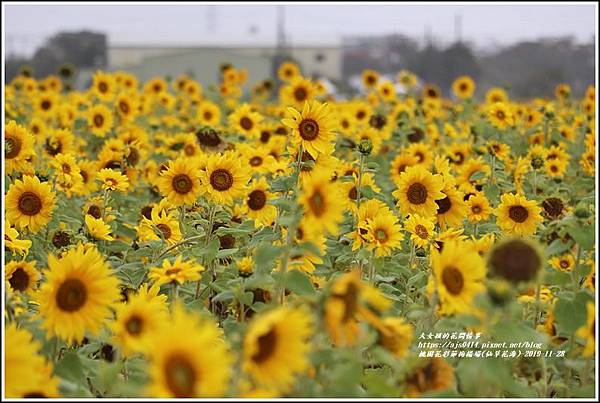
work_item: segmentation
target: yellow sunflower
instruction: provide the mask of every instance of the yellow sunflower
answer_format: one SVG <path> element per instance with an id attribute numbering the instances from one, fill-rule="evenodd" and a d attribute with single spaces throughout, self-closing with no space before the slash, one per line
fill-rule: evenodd
<path id="1" fill-rule="evenodd" d="M 99 137 L 104 137 L 112 129 L 113 125 L 113 115 L 111 111 L 105 106 L 101 104 L 97 104 L 93 106 L 87 111 L 87 115 L 88 125 L 90 129 L 92 134 Z"/>
<path id="2" fill-rule="evenodd" d="M 501 194 L 501 202 L 496 209 L 497 223 L 500 228 L 507 234 L 528 235 L 532 235 L 536 232 L 538 223 L 542 222 L 541 209 L 535 200 L 528 200 L 522 195 L 509 193 Z"/>
<path id="3" fill-rule="evenodd" d="M 334 127 L 334 116 L 327 103 L 321 103 L 314 101 L 311 103 L 306 102 L 301 113 L 293 108 L 287 109 L 292 116 L 292 119 L 287 118 L 282 120 L 282 123 L 293 130 L 294 140 L 296 144 L 300 144 L 303 150 L 309 153 L 313 158 L 317 158 L 321 154 L 330 155 L 333 151 L 334 146 L 332 142 L 335 138 Z"/>
<path id="4" fill-rule="evenodd" d="M 496 127 L 500 129 L 505 129 L 505 128 L 514 124 L 514 118 L 512 112 L 506 104 L 502 102 L 495 102 L 489 106 L 488 113 L 488 117 L 491 123 Z"/>
<path id="5" fill-rule="evenodd" d="M 150 269 L 148 278 L 153 281 L 158 285 L 166 284 L 171 282 L 181 284 L 188 281 L 195 281 L 201 278 L 201 272 L 204 271 L 204 267 L 195 262 L 193 259 L 185 261 L 182 260 L 182 256 L 178 256 L 176 260 L 172 263 L 167 259 L 163 260 L 162 267 L 154 267 Z"/>
<path id="6" fill-rule="evenodd" d="M 137 352 L 144 353 L 148 351 L 152 346 L 148 344 L 148 340 L 154 332 L 159 331 L 161 325 L 167 322 L 167 308 L 165 301 L 158 298 L 148 299 L 146 293 L 142 292 L 129 298 L 127 302 L 116 306 L 116 317 L 111 327 L 115 344 L 121 346 L 124 356 L 129 356 Z"/>
<path id="7" fill-rule="evenodd" d="M 404 237 L 402 233 L 402 228 L 397 222 L 396 217 L 387 215 L 381 214 L 371 219 L 367 219 L 366 225 L 358 230 L 364 229 L 367 231 L 363 236 L 368 240 L 367 249 L 371 250 L 375 250 L 375 257 L 388 256 L 392 253 L 392 250 L 399 248 Z"/>
<path id="8" fill-rule="evenodd" d="M 404 227 L 411 235 L 412 242 L 418 247 L 427 248 L 432 241 L 435 234 L 433 217 L 428 218 L 420 216 L 419 214 L 411 214 L 404 222 Z"/>
<path id="9" fill-rule="evenodd" d="M 413 326 L 401 318 L 391 317 L 382 319 L 382 328 L 378 330 L 378 343 L 398 357 L 402 358 L 406 356 L 413 339 Z"/>
<path id="10" fill-rule="evenodd" d="M 455 95 L 460 99 L 466 99 L 471 98 L 476 89 L 475 83 L 471 77 L 463 75 L 459 77 L 454 81 L 452 85 L 452 89 Z"/>
<path id="11" fill-rule="evenodd" d="M 117 171 L 109 168 L 105 168 L 100 170 L 98 174 L 96 179 L 100 182 L 103 190 L 107 190 L 123 192 L 126 193 L 129 187 L 129 182 L 128 177 Z"/>
<path id="12" fill-rule="evenodd" d="M 93 80 L 91 90 L 100 100 L 105 101 L 109 101 L 113 99 L 116 88 L 115 78 L 110 74 L 105 73 L 101 71 L 97 71 L 93 76 Z"/>
<path id="13" fill-rule="evenodd" d="M 179 224 L 179 221 L 174 212 L 161 211 L 158 206 L 151 209 L 150 219 L 144 216 L 137 228 L 137 235 L 141 241 L 145 241 L 160 240 L 161 238 L 169 245 L 173 245 L 182 240 L 182 235 Z"/>
<path id="14" fill-rule="evenodd" d="M 28 158 L 35 154 L 33 146 L 34 144 L 34 138 L 25 127 L 21 126 L 11 119 L 5 126 L 4 142 L 5 150 L 5 167 L 6 173 L 10 174 L 14 171 L 22 171 L 28 163 Z"/>
<path id="15" fill-rule="evenodd" d="M 362 73 L 362 82 L 364 87 L 368 89 L 370 89 L 375 88 L 378 83 L 379 79 L 379 73 L 376 71 L 368 69 L 364 69 Z"/>
<path id="16" fill-rule="evenodd" d="M 502 88 L 498 87 L 491 87 L 486 93 L 485 97 L 486 101 L 488 104 L 492 104 L 498 102 L 506 103 L 509 99 L 507 92 Z"/>
<path id="17" fill-rule="evenodd" d="M 595 345 L 596 323 L 595 306 L 594 302 L 589 302 L 586 304 L 587 316 L 586 324 L 580 327 L 576 332 L 576 336 L 577 336 L 585 340 L 585 347 L 583 351 L 583 357 L 591 357 L 595 356 Z"/>
<path id="18" fill-rule="evenodd" d="M 466 203 L 467 205 L 467 219 L 472 223 L 487 221 L 492 210 L 488 201 L 484 194 L 480 193 L 469 197 Z"/>
<path id="19" fill-rule="evenodd" d="M 555 256 L 551 258 L 549 262 L 551 266 L 557 270 L 566 272 L 570 272 L 574 269 L 575 265 L 575 259 L 571 253 L 565 253 L 560 256 Z"/>
<path id="20" fill-rule="evenodd" d="M 178 206 L 185 205 L 191 205 L 195 203 L 199 195 L 203 193 L 203 189 L 200 179 L 201 174 L 199 169 L 195 164 L 191 163 L 189 159 L 180 157 L 174 161 L 169 161 L 166 169 L 160 172 L 160 176 L 158 180 L 158 186 L 161 193 L 173 204 Z"/>
<path id="21" fill-rule="evenodd" d="M 256 227 L 272 225 L 277 215 L 277 208 L 268 202 L 274 198 L 273 194 L 269 191 L 269 187 L 266 178 L 262 177 L 258 180 L 254 180 L 249 187 L 243 208 L 244 214 L 255 221 Z"/>
<path id="22" fill-rule="evenodd" d="M 262 115 L 260 113 L 253 111 L 251 105 L 245 103 L 236 108 L 234 112 L 230 114 L 228 118 L 231 129 L 235 132 L 247 136 L 248 138 L 255 139 L 260 137 L 260 124 L 263 119 Z"/>
<path id="23" fill-rule="evenodd" d="M 44 272 L 45 280 L 36 296 L 36 301 L 39 305 L 39 315 L 42 320 L 41 326 L 48 331 L 48 336 L 56 336 L 70 343 L 81 342 L 88 331 L 93 334 L 98 332 L 110 314 L 110 308 L 119 298 L 118 279 L 113 275 L 110 267 L 98 250 L 94 247 L 87 247 L 80 244 L 59 258 L 51 254 L 48 257 L 48 269 Z"/>
<path id="24" fill-rule="evenodd" d="M 51 190 L 51 185 L 46 182 L 42 183 L 37 176 L 24 176 L 22 180 L 17 180 L 10 186 L 6 195 L 6 216 L 8 220 L 19 228 L 26 228 L 33 233 L 37 232 L 52 220 L 52 215 L 56 202 L 56 196 Z"/>
<path id="25" fill-rule="evenodd" d="M 464 199 L 464 195 L 456 189 L 454 179 L 449 177 L 445 182 L 442 191 L 445 197 L 435 201 L 438 207 L 437 212 L 438 223 L 443 231 L 447 226 L 454 227 L 460 226 L 462 222 L 467 214 L 467 208 Z"/>
<path id="26" fill-rule="evenodd" d="M 283 105 L 292 106 L 300 109 L 306 102 L 311 102 L 314 98 L 316 94 L 316 89 L 314 84 L 309 79 L 302 77 L 297 77 L 280 89 L 280 103 Z"/>
<path id="27" fill-rule="evenodd" d="M 11 261 L 6 263 L 5 268 L 5 277 L 11 289 L 15 292 L 27 293 L 32 291 L 36 288 L 39 278 L 39 274 L 35 267 L 35 261 L 28 262 L 24 261 Z"/>
<path id="28" fill-rule="evenodd" d="M 135 119 L 139 112 L 139 102 L 138 98 L 136 94 L 132 92 L 120 92 L 115 101 L 115 107 L 116 111 L 122 122 L 129 122 Z"/>
<path id="29" fill-rule="evenodd" d="M 97 240 L 113 241 L 115 238 L 110 235 L 112 231 L 110 226 L 104 222 L 102 218 L 95 219 L 92 215 L 86 214 L 85 217 L 85 222 L 87 230 L 91 237 Z"/>
<path id="30" fill-rule="evenodd" d="M 250 174 L 242 168 L 240 159 L 231 154 L 213 154 L 208 159 L 206 165 L 206 169 L 200 173 L 201 177 L 202 186 L 207 196 L 212 202 L 221 204 L 232 205 L 234 200 L 241 197 L 245 194 L 247 184 L 250 178 Z"/>
<path id="31" fill-rule="evenodd" d="M 307 355 L 311 347 L 309 339 L 312 333 L 312 320 L 309 313 L 300 308 L 280 307 L 264 313 L 252 320 L 244 336 L 243 345 L 243 359 L 242 368 L 247 373 L 262 387 L 271 388 L 284 393 L 290 389 L 297 377 L 308 370 L 310 363 Z"/>
<path id="32" fill-rule="evenodd" d="M 451 388 L 454 383 L 454 368 L 446 362 L 443 358 L 434 357 L 418 363 L 416 367 L 406 376 L 406 389 L 405 393 L 407 397 L 415 398 L 427 393 L 443 391 Z"/>
<path id="33" fill-rule="evenodd" d="M 197 113 L 197 118 L 199 122 L 205 125 L 212 126 L 216 126 L 220 124 L 221 118 L 221 111 L 218 105 L 210 101 L 206 100 L 201 102 L 198 106 Z M 241 120 L 240 123 L 241 126 Z"/>
<path id="34" fill-rule="evenodd" d="M 285 82 L 290 82 L 301 74 L 299 67 L 295 63 L 291 62 L 283 62 L 278 69 L 278 75 L 279 79 Z"/>
<path id="35" fill-rule="evenodd" d="M 208 320 L 199 320 L 197 315 L 186 312 L 182 305 L 177 304 L 173 310 L 171 317 L 160 329 L 149 334 L 148 345 L 153 346 L 148 351 L 148 356 L 150 363 L 149 371 L 151 382 L 147 390 L 147 395 L 156 398 L 221 397 L 226 391 L 231 374 L 233 357 L 216 324 Z"/>
<path id="36" fill-rule="evenodd" d="M 5 246 L 13 253 L 23 256 L 27 255 L 32 244 L 32 240 L 23 239 L 19 239 L 20 235 L 17 229 L 13 227 L 7 219 L 5 219 L 4 234 L 4 238 Z"/>
<path id="37" fill-rule="evenodd" d="M 461 313 L 473 313 L 473 300 L 475 296 L 485 290 L 483 283 L 486 274 L 485 263 L 481 256 L 471 247 L 470 243 L 461 241 L 451 241 L 445 243 L 443 250 L 439 252 L 433 251 L 431 256 L 434 280 L 441 304 L 440 313 L 446 314 Z"/>
<path id="38" fill-rule="evenodd" d="M 52 366 L 40 353 L 42 346 L 27 330 L 20 328 L 14 323 L 7 324 L 5 331 L 5 376 L 4 380 L 5 384 L 4 394 L 8 398 L 53 398 L 60 397 L 58 387 L 60 380 L 52 375 Z"/>
<path id="39" fill-rule="evenodd" d="M 438 206 L 435 201 L 442 199 L 446 196 L 442 191 L 444 185 L 442 177 L 437 174 L 433 174 L 421 166 L 415 166 L 413 167 L 408 167 L 400 176 L 397 183 L 398 187 L 392 194 L 398 201 L 398 206 L 403 214 L 408 214 L 417 213 L 425 217 L 435 216 Z"/>
<path id="40" fill-rule="evenodd" d="M 303 183 L 300 198 L 300 204 L 303 206 L 304 212 L 302 219 L 302 223 L 316 232 L 336 234 L 337 232 L 339 223 L 343 220 L 343 211 L 338 207 L 343 203 L 338 183 L 331 183 L 329 174 L 324 170 L 315 170 L 310 178 L 307 178 Z"/>

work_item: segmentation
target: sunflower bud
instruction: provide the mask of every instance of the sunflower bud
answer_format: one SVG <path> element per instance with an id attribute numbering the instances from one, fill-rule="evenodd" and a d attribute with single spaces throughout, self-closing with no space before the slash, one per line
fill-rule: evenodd
<path id="1" fill-rule="evenodd" d="M 544 164 L 544 160 L 541 158 L 536 156 L 531 159 L 531 164 L 532 168 L 536 169 L 536 170 L 541 168 Z"/>
<path id="2" fill-rule="evenodd" d="M 591 214 L 589 211 L 589 209 L 584 206 L 578 206 L 575 210 L 574 212 L 575 216 L 581 219 L 585 219 L 589 218 Z"/>
<path id="3" fill-rule="evenodd" d="M 372 141 L 368 139 L 364 139 L 362 140 L 361 140 L 358 146 L 358 149 L 360 153 L 364 155 L 368 155 L 372 152 L 373 146 Z"/>

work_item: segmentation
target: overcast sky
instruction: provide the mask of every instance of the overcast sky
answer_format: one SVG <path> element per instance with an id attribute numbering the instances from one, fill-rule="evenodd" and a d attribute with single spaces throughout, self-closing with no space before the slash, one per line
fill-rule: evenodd
<path id="1" fill-rule="evenodd" d="M 338 44 L 342 36 L 357 34 L 403 33 L 421 40 L 428 30 L 442 42 L 452 41 L 455 36 L 456 15 L 461 15 L 463 39 L 471 42 L 480 48 L 509 44 L 520 40 L 571 35 L 582 43 L 595 39 L 596 10 L 593 4 L 573 5 L 568 4 L 524 5 L 451 5 L 447 4 L 423 5 L 350 3 L 346 5 L 286 4 L 284 12 L 286 29 L 292 44 Z M 5 35 L 7 54 L 19 50 L 28 56 L 49 36 L 59 31 L 88 29 L 107 33 L 110 44 L 192 45 L 213 44 L 274 44 L 276 39 L 276 23 L 277 7 L 271 3 L 267 5 L 159 5 L 155 4 L 139 5 L 8 5 L 4 2 Z"/>

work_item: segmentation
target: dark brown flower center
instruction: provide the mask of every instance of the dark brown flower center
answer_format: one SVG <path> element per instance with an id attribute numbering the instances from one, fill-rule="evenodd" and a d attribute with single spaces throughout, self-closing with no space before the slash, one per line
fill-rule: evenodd
<path id="1" fill-rule="evenodd" d="M 493 273 L 506 279 L 514 283 L 531 280 L 541 268 L 541 260 L 538 254 L 532 246 L 520 240 L 516 239 L 497 246 L 492 251 L 488 262 L 491 268 Z"/>
<path id="2" fill-rule="evenodd" d="M 87 299 L 87 290 L 83 282 L 78 279 L 66 279 L 60 286 L 55 297 L 57 306 L 63 311 L 72 312 L 79 310 L 85 303 Z"/>
<path id="3" fill-rule="evenodd" d="M 358 308 L 358 302 L 359 290 L 357 286 L 353 283 L 349 283 L 347 287 L 345 293 L 341 294 L 334 295 L 334 297 L 341 298 L 344 304 L 344 312 L 342 318 L 342 322 L 346 322 L 353 318 Z"/>
<path id="4" fill-rule="evenodd" d="M 316 190 L 307 201 L 312 212 L 315 216 L 319 217 L 325 213 L 326 209 L 326 204 L 325 199 L 319 190 Z"/>
<path id="5" fill-rule="evenodd" d="M 129 104 L 125 101 L 124 102 L 123 100 L 119 102 L 119 108 L 123 114 L 128 114 L 130 110 L 130 108 Z"/>
<path id="6" fill-rule="evenodd" d="M 385 126 L 387 122 L 387 118 L 383 115 L 377 114 L 376 115 L 372 115 L 369 120 L 369 125 L 374 128 L 379 130 Z"/>
<path id="7" fill-rule="evenodd" d="M 561 199 L 552 197 L 544 200 L 541 205 L 545 213 L 552 218 L 556 218 L 560 216 L 563 211 L 564 205 Z"/>
<path id="8" fill-rule="evenodd" d="M 178 174 L 173 177 L 172 182 L 172 186 L 175 191 L 180 194 L 186 194 L 191 191 L 193 187 L 193 183 L 190 177 L 185 174 Z"/>
<path id="9" fill-rule="evenodd" d="M 254 122 L 249 118 L 245 116 L 243 117 L 242 117 L 240 121 L 240 125 L 243 129 L 247 131 L 251 130 L 254 125 Z"/>
<path id="10" fill-rule="evenodd" d="M 101 218 L 102 214 L 102 210 L 100 206 L 96 205 L 92 205 L 88 208 L 87 213 L 88 214 L 92 216 L 96 219 L 97 219 Z"/>
<path id="11" fill-rule="evenodd" d="M 418 142 L 424 139 L 425 135 L 422 129 L 418 128 L 419 127 L 414 127 L 408 135 L 407 137 L 409 141 L 409 142 L 413 143 Z"/>
<path id="12" fill-rule="evenodd" d="M 5 155 L 6 159 L 11 159 L 17 157 L 22 147 L 22 143 L 21 143 L 20 139 L 19 139 L 15 137 L 9 137 L 5 139 Z"/>
<path id="13" fill-rule="evenodd" d="M 356 114 L 356 118 L 359 120 L 361 120 L 365 118 L 366 116 L 366 111 L 362 110 L 359 110 Z"/>
<path id="14" fill-rule="evenodd" d="M 447 195 L 444 199 L 436 200 L 436 204 L 438 205 L 438 209 L 437 214 L 444 214 L 449 211 L 452 207 L 452 203 L 449 197 Z"/>
<path id="15" fill-rule="evenodd" d="M 206 130 L 199 130 L 196 134 L 197 139 L 200 144 L 209 147 L 217 147 L 221 143 L 221 139 L 216 131 L 212 129 Z"/>
<path id="16" fill-rule="evenodd" d="M 258 167 L 258 166 L 262 165 L 263 160 L 262 157 L 258 156 L 255 156 L 250 159 L 249 164 L 254 167 Z"/>
<path id="17" fill-rule="evenodd" d="M 235 247 L 236 239 L 233 235 L 228 234 L 219 237 L 220 247 L 221 251 L 223 249 L 231 249 Z"/>
<path id="18" fill-rule="evenodd" d="M 45 144 L 45 148 L 48 153 L 52 156 L 56 155 L 62 151 L 62 144 L 59 140 L 55 140 L 47 139 Z"/>
<path id="19" fill-rule="evenodd" d="M 303 119 L 299 125 L 299 131 L 300 135 L 303 139 L 307 141 L 311 141 L 317 138 L 319 133 L 319 125 L 315 120 L 311 119 Z"/>
<path id="20" fill-rule="evenodd" d="M 471 209 L 472 213 L 474 214 L 478 214 L 482 212 L 482 210 L 481 206 L 477 205 L 473 205 Z"/>
<path id="21" fill-rule="evenodd" d="M 107 83 L 103 82 L 101 82 L 98 84 L 98 88 L 101 93 L 105 93 L 107 92 L 109 87 L 108 87 Z"/>
<path id="22" fill-rule="evenodd" d="M 28 273 L 24 269 L 19 267 L 12 274 L 9 280 L 10 285 L 13 290 L 17 291 L 21 291 L 21 292 L 26 290 L 29 284 L 30 279 Z"/>
<path id="23" fill-rule="evenodd" d="M 258 337 L 257 341 L 258 349 L 252 356 L 251 358 L 255 363 L 260 364 L 268 360 L 272 356 L 276 349 L 278 340 L 277 337 L 277 333 L 275 328 L 271 328 L 268 332 Z"/>
<path id="24" fill-rule="evenodd" d="M 415 227 L 415 233 L 422 239 L 428 239 L 429 235 L 428 231 L 426 227 L 420 224 L 417 224 Z"/>
<path id="25" fill-rule="evenodd" d="M 46 110 L 50 109 L 52 105 L 50 101 L 46 100 L 43 100 L 41 104 L 41 108 L 46 111 Z"/>
<path id="26" fill-rule="evenodd" d="M 234 178 L 230 171 L 220 168 L 212 172 L 210 178 L 210 182 L 213 188 L 219 191 L 225 191 L 229 189 L 233 186 L 233 182 Z"/>
<path id="27" fill-rule="evenodd" d="M 195 393 L 195 386 L 198 374 L 193 366 L 185 356 L 177 354 L 173 354 L 167 359 L 164 367 L 166 383 L 173 395 L 177 398 L 194 397 Z"/>
<path id="28" fill-rule="evenodd" d="M 257 189 L 257 190 L 252 191 L 249 195 L 247 200 L 247 204 L 250 209 L 255 211 L 260 210 L 265 206 L 267 198 L 265 192 Z"/>
<path id="29" fill-rule="evenodd" d="M 499 120 L 504 120 L 505 116 L 505 113 L 503 111 L 499 110 L 500 111 L 497 111 L 496 115 Z"/>
<path id="30" fill-rule="evenodd" d="M 130 335 L 137 336 L 142 332 L 144 322 L 142 318 L 137 315 L 133 314 L 127 321 L 125 325 L 127 331 Z"/>
<path id="31" fill-rule="evenodd" d="M 171 238 L 172 232 L 169 226 L 165 224 L 159 223 L 161 224 L 157 224 L 156 226 L 162 233 L 165 240 L 167 240 Z"/>
<path id="32" fill-rule="evenodd" d="M 520 205 L 514 205 L 516 206 L 511 206 L 509 209 L 509 217 L 514 221 L 518 223 L 522 223 L 526 221 L 529 215 L 528 210 L 524 207 Z"/>
<path id="33" fill-rule="evenodd" d="M 18 205 L 19 210 L 23 215 L 33 216 L 37 214 L 41 211 L 42 207 L 42 201 L 40 197 L 36 194 L 32 192 L 27 191 L 22 194 L 19 198 Z"/>
<path id="34" fill-rule="evenodd" d="M 451 295 L 459 295 L 464 285 L 464 281 L 462 273 L 455 267 L 451 266 L 443 267 L 442 276 L 442 283 Z"/>
<path id="35" fill-rule="evenodd" d="M 59 248 L 67 246 L 71 243 L 71 236 L 67 232 L 58 230 L 60 231 L 55 232 L 55 233 L 52 238 L 52 243 L 55 247 Z M 98 218 L 100 217 L 96 217 L 94 218 Z"/>
<path id="36" fill-rule="evenodd" d="M 419 205 L 426 202 L 428 193 L 426 187 L 422 184 L 417 182 L 410 185 L 407 191 L 407 197 L 410 203 Z"/>
<path id="37" fill-rule="evenodd" d="M 104 118 L 102 115 L 98 114 L 95 114 L 93 118 L 94 125 L 99 128 L 103 126 L 104 122 Z"/>
<path id="38" fill-rule="evenodd" d="M 260 141 L 263 143 L 267 143 L 269 140 L 271 136 L 271 132 L 267 130 L 263 130 L 262 132 L 261 130 Z"/>
<path id="39" fill-rule="evenodd" d="M 308 94 L 307 90 L 303 87 L 299 87 L 294 90 L 294 97 L 296 101 L 300 102 L 306 100 L 308 96 Z"/>
<path id="40" fill-rule="evenodd" d="M 348 197 L 353 200 L 356 200 L 358 197 L 358 192 L 356 186 L 353 186 L 348 193 Z"/>

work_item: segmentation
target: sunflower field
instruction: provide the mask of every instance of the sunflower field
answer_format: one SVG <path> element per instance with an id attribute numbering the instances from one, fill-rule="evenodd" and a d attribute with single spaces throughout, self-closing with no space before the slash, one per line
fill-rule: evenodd
<path id="1" fill-rule="evenodd" d="M 303 76 L 299 66 L 288 61 L 280 66 L 277 76 L 250 86 L 243 66 L 222 65 L 219 82 L 205 87 L 190 77 L 156 77 L 144 82 L 128 72 L 95 72 L 90 89 L 74 91 L 70 69 L 37 81 L 26 69 L 5 87 L 4 166 L 4 352 L 6 397 L 546 397 L 594 397 L 595 376 L 595 174 L 596 152 L 595 87 L 591 84 L 582 97 L 574 97 L 568 84 L 557 84 L 554 97 L 513 101 L 508 90 L 497 86 L 475 97 L 476 83 L 468 76 L 457 77 L 447 98 L 438 87 L 402 70 L 392 82 L 371 69 L 363 71 L 363 91 L 346 97 L 331 94 L 324 82 Z"/>

